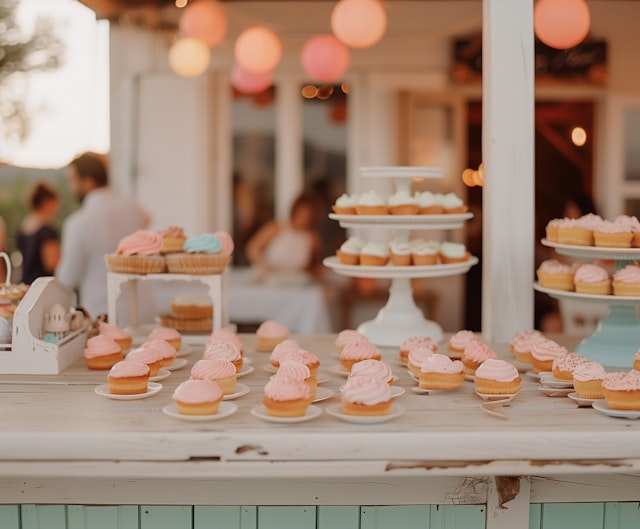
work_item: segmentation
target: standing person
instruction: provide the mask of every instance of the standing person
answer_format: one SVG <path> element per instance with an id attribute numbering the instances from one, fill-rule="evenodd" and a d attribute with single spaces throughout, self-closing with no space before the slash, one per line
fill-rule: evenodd
<path id="1" fill-rule="evenodd" d="M 52 275 L 58 263 L 60 255 L 60 246 L 58 232 L 52 224 L 60 205 L 60 200 L 57 190 L 46 182 L 41 181 L 34 184 L 30 191 L 28 200 L 29 212 L 19 226 L 17 237 L 17 245 L 23 257 L 22 272 L 22 282 L 30 284 L 39 277 Z"/>
<path id="2" fill-rule="evenodd" d="M 108 185 L 108 169 L 102 156 L 88 151 L 74 159 L 68 167 L 68 180 L 71 191 L 81 203 L 81 207 L 67 218 L 62 228 L 62 256 L 56 271 L 56 277 L 69 287 L 79 289 L 80 304 L 93 316 L 107 312 L 107 268 L 105 262 L 105 255 L 115 250 L 121 238 L 147 226 L 149 222 L 148 214 L 133 200 L 120 195 Z"/>

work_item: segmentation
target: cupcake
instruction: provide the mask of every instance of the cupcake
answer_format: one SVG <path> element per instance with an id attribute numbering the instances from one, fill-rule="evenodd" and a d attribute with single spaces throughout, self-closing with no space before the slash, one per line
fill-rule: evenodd
<path id="1" fill-rule="evenodd" d="M 243 366 L 243 358 L 236 346 L 230 342 L 218 341 L 207 345 L 205 348 L 203 355 L 203 359 L 207 359 L 223 358 L 229 360 L 234 366 L 237 372 L 240 372 Z"/>
<path id="2" fill-rule="evenodd" d="M 568 352 L 568 353 L 554 359 L 552 363 L 552 369 L 551 369 L 554 379 L 562 381 L 572 381 L 573 377 L 573 373 L 576 368 L 581 365 L 590 361 L 587 358 L 575 352 Z"/>
<path id="3" fill-rule="evenodd" d="M 640 296 L 640 267 L 635 265 L 628 265 L 614 274 L 612 283 L 614 295 L 623 296 Z"/>
<path id="4" fill-rule="evenodd" d="M 466 346 L 473 341 L 479 340 L 475 333 L 469 330 L 461 330 L 454 334 L 450 339 L 447 346 L 447 353 L 450 358 L 455 359 L 461 359 L 463 355 Z"/>
<path id="5" fill-rule="evenodd" d="M 301 348 L 297 341 L 292 339 L 288 339 L 281 342 L 274 347 L 269 358 L 271 365 L 277 368 L 279 367 L 280 360 L 290 353 L 299 351 Z"/>
<path id="6" fill-rule="evenodd" d="M 558 242 L 562 244 L 585 246 L 592 246 L 594 242 L 593 234 L 594 230 L 602 223 L 602 218 L 596 215 L 588 214 L 576 219 L 563 219 L 558 225 Z"/>
<path id="7" fill-rule="evenodd" d="M 145 348 L 139 347 L 134 349 L 127 355 L 126 359 L 147 365 L 150 370 L 150 376 L 155 377 L 161 368 L 163 360 L 161 352 L 156 348 Z"/>
<path id="8" fill-rule="evenodd" d="M 213 358 L 209 359 L 203 359 L 196 362 L 191 369 L 191 379 L 206 380 L 216 382 L 225 395 L 235 394 L 237 390 L 237 383 L 236 368 L 233 363 L 225 358 Z"/>
<path id="9" fill-rule="evenodd" d="M 558 228 L 562 223 L 562 219 L 553 219 L 547 223 L 545 230 L 546 234 L 546 238 L 548 242 L 558 242 Z"/>
<path id="10" fill-rule="evenodd" d="M 357 215 L 383 215 L 388 213 L 388 207 L 384 199 L 378 195 L 375 191 L 368 191 L 359 196 L 358 201 L 355 207 Z"/>
<path id="11" fill-rule="evenodd" d="M 616 218 L 614 222 L 622 226 L 626 229 L 627 228 L 631 231 L 633 235 L 632 240 L 632 247 L 640 247 L 640 222 L 635 216 L 621 215 Z"/>
<path id="12" fill-rule="evenodd" d="M 407 361 L 407 368 L 413 375 L 418 376 L 423 362 L 434 354 L 435 350 L 427 345 L 424 345 L 411 348 L 408 354 Z"/>
<path id="13" fill-rule="evenodd" d="M 640 373 L 636 371 L 628 372 L 615 372 L 606 374 L 602 382 L 602 386 L 604 397 L 609 408 L 621 410 L 640 410 Z"/>
<path id="14" fill-rule="evenodd" d="M 340 353 L 340 363 L 343 369 L 344 370 L 350 372 L 353 364 L 363 360 L 370 359 L 381 360 L 381 355 L 379 349 L 369 342 L 352 342 L 345 345 Z"/>
<path id="15" fill-rule="evenodd" d="M 171 301 L 170 306 L 171 313 L 178 319 L 187 320 L 198 320 L 211 319 L 213 315 L 213 308 L 211 299 L 208 295 L 190 294 L 185 294 L 177 297 Z"/>
<path id="16" fill-rule="evenodd" d="M 444 242 L 440 244 L 439 256 L 442 263 L 447 264 L 457 263 L 467 261 L 469 260 L 470 254 L 467 250 L 465 244 L 450 242 Z"/>
<path id="17" fill-rule="evenodd" d="M 479 339 L 477 341 L 472 341 L 465 347 L 461 361 L 463 363 L 465 372 L 470 375 L 475 375 L 476 369 L 485 361 L 489 359 L 497 359 L 497 354 Z"/>
<path id="18" fill-rule="evenodd" d="M 335 344 L 339 354 L 347 343 L 356 342 L 368 342 L 368 339 L 363 335 L 357 331 L 350 329 L 346 329 L 339 333 L 336 339 Z"/>
<path id="19" fill-rule="evenodd" d="M 229 342 L 233 344 L 239 351 L 242 356 L 244 352 L 243 344 L 237 335 L 233 332 L 226 328 L 222 328 L 215 331 L 211 334 L 207 340 L 206 345 L 209 345 L 216 342 L 221 341 Z"/>
<path id="20" fill-rule="evenodd" d="M 150 373 L 149 367 L 136 361 L 125 360 L 114 364 L 111 368 L 107 378 L 110 394 L 127 395 L 143 394 L 147 392 Z"/>
<path id="21" fill-rule="evenodd" d="M 285 381 L 294 383 L 303 382 L 309 386 L 311 399 L 313 400 L 316 394 L 318 383 L 316 376 L 312 374 L 308 366 L 303 363 L 293 359 L 285 358 L 280 363 L 276 376 Z"/>
<path id="22" fill-rule="evenodd" d="M 105 335 L 97 335 L 88 339 L 86 345 L 84 352 L 84 358 L 88 368 L 94 370 L 107 370 L 117 363 L 123 360 L 123 355 L 122 348 L 111 338 Z"/>
<path id="23" fill-rule="evenodd" d="M 634 358 L 633 369 L 637 371 L 640 371 L 640 350 L 636 352 L 636 354 Z"/>
<path id="24" fill-rule="evenodd" d="M 158 230 L 157 233 L 162 237 L 163 243 L 160 253 L 164 254 L 181 252 L 185 241 L 186 241 L 186 237 L 182 228 L 175 226 L 171 226 L 163 230 Z"/>
<path id="25" fill-rule="evenodd" d="M 498 359 L 487 359 L 477 368 L 474 379 L 477 393 L 486 394 L 512 395 L 519 392 L 521 388 L 521 380 L 518 372 L 515 366 L 506 361 Z"/>
<path id="26" fill-rule="evenodd" d="M 338 197 L 331 209 L 337 214 L 356 214 L 356 205 L 358 204 L 359 198 L 358 194 L 353 194 L 349 195 L 344 193 Z"/>
<path id="27" fill-rule="evenodd" d="M 348 380 L 350 380 L 356 377 L 364 377 L 378 379 L 390 385 L 392 385 L 394 378 L 393 372 L 389 365 L 379 360 L 371 359 L 367 359 L 353 364 Z"/>
<path id="28" fill-rule="evenodd" d="M 439 203 L 443 208 L 445 214 L 453 214 L 464 213 L 468 211 L 468 206 L 464 204 L 464 201 L 454 193 L 448 193 L 443 195 L 439 194 L 435 195 L 437 203 Z"/>
<path id="29" fill-rule="evenodd" d="M 604 367 L 600 364 L 595 362 L 587 362 L 575 367 L 572 378 L 575 391 L 578 397 L 588 399 L 600 399 L 604 398 L 602 386 L 603 381 L 606 374 Z"/>
<path id="30" fill-rule="evenodd" d="M 550 372 L 555 359 L 568 353 L 568 350 L 554 341 L 549 339 L 545 339 L 535 342 L 531 349 L 531 354 L 534 373 Z"/>
<path id="31" fill-rule="evenodd" d="M 414 197 L 412 197 L 407 191 L 399 190 L 388 198 L 389 213 L 395 215 L 414 215 L 418 213 L 420 209 Z"/>
<path id="32" fill-rule="evenodd" d="M 365 244 L 363 240 L 358 237 L 349 237 L 340 247 L 337 251 L 337 255 L 340 263 L 350 265 L 358 265 L 360 261 L 360 253 Z"/>
<path id="33" fill-rule="evenodd" d="M 190 379 L 180 384 L 175 390 L 172 397 L 180 414 L 189 415 L 212 415 L 218 413 L 220 404 L 223 397 L 223 393 L 220 387 L 214 382 L 207 380 Z"/>
<path id="34" fill-rule="evenodd" d="M 454 390 L 460 388 L 465 377 L 464 366 L 459 360 L 451 360 L 448 356 L 440 354 L 433 354 L 424 360 L 418 373 L 420 388 L 430 390 Z"/>
<path id="35" fill-rule="evenodd" d="M 161 273 L 165 271 L 165 258 L 160 254 L 163 244 L 162 237 L 156 232 L 144 230 L 139 230 L 132 234 L 127 236 L 120 240 L 115 254 L 110 254 L 105 257 L 108 269 L 112 272 L 120 273 L 143 274 Z"/>
<path id="36" fill-rule="evenodd" d="M 259 351 L 272 351 L 276 345 L 288 338 L 290 333 L 287 327 L 273 320 L 267 320 L 260 325 L 256 331 L 256 335 L 258 339 L 256 349 Z"/>
<path id="37" fill-rule="evenodd" d="M 307 351 L 302 349 L 290 351 L 284 353 L 280 359 L 280 363 L 286 360 L 292 360 L 303 364 L 308 367 L 312 376 L 316 376 L 320 363 L 317 356 Z"/>
<path id="38" fill-rule="evenodd" d="M 524 330 L 515 334 L 510 343 L 510 351 L 515 357 L 518 362 L 526 364 L 532 364 L 531 349 L 536 342 L 547 339 L 539 330 Z"/>
<path id="39" fill-rule="evenodd" d="M 437 351 L 438 345 L 432 338 L 426 336 L 413 336 L 404 340 L 399 347 L 399 358 L 401 362 L 407 362 L 410 351 L 416 348 L 421 347 L 429 348 L 433 352 Z"/>
<path id="40" fill-rule="evenodd" d="M 234 243 L 232 238 L 230 234 L 226 232 L 222 231 L 216 231 L 213 236 L 217 237 L 221 244 L 221 252 L 223 256 L 231 256 L 234 250 Z"/>
<path id="41" fill-rule="evenodd" d="M 360 264 L 366 266 L 383 266 L 387 264 L 389 260 L 389 254 L 387 245 L 379 244 L 371 242 L 364 245 L 361 250 L 360 257 Z"/>
<path id="42" fill-rule="evenodd" d="M 183 245 L 183 252 L 167 255 L 167 268 L 170 273 L 199 275 L 222 274 L 231 257 L 222 253 L 222 243 L 216 235 L 207 233 L 194 237 L 188 238 Z"/>
<path id="43" fill-rule="evenodd" d="M 611 294 L 611 280 L 606 270 L 599 266 L 592 264 L 581 264 L 576 270 L 573 279 L 576 292 L 580 293 L 602 295 L 606 295 Z"/>
<path id="44" fill-rule="evenodd" d="M 536 272 L 540 286 L 551 289 L 557 290 L 570 291 L 574 291 L 573 271 L 571 267 L 556 260 L 546 260 L 541 263 Z"/>
<path id="45" fill-rule="evenodd" d="M 103 321 L 101 321 L 98 326 L 98 330 L 100 335 L 106 336 L 114 340 L 120 347 L 123 353 L 126 354 L 129 350 L 132 344 L 132 337 L 123 330 L 116 326 Z"/>
<path id="46" fill-rule="evenodd" d="M 411 252 L 412 263 L 417 266 L 434 265 L 438 263 L 438 259 L 440 247 L 440 242 L 432 241 L 415 240 L 411 242 L 412 254 Z"/>
<path id="47" fill-rule="evenodd" d="M 181 347 L 181 337 L 180 333 L 176 330 L 172 328 L 164 327 L 158 327 L 153 329 L 150 333 L 148 337 L 150 339 L 161 339 L 166 341 L 177 351 L 179 351 Z"/>
<path id="48" fill-rule="evenodd" d="M 308 385 L 303 382 L 290 382 L 276 376 L 272 376 L 264 389 L 263 404 L 267 415 L 279 417 L 300 417 L 305 415 L 308 407 L 312 403 L 311 391 Z"/>
<path id="49" fill-rule="evenodd" d="M 593 232 L 594 242 L 595 246 L 600 247 L 627 248 L 632 247 L 632 241 L 634 236 L 632 232 L 631 227 L 605 220 L 596 227 Z"/>
<path id="50" fill-rule="evenodd" d="M 156 351 L 160 354 L 162 359 L 161 363 L 161 367 L 166 367 L 172 365 L 177 354 L 176 350 L 170 343 L 163 339 L 149 339 L 139 346 L 140 349 L 151 349 Z"/>
<path id="51" fill-rule="evenodd" d="M 427 190 L 423 192 L 416 192 L 414 196 L 416 202 L 419 207 L 419 214 L 442 214 L 444 210 L 443 206 L 437 201 L 435 195 Z"/>
<path id="52" fill-rule="evenodd" d="M 389 250 L 390 260 L 393 265 L 398 266 L 410 266 L 412 263 L 412 246 L 408 243 L 401 243 L 393 242 L 389 244 Z"/>
<path id="53" fill-rule="evenodd" d="M 349 415 L 370 416 L 388 415 L 392 404 L 390 387 L 388 383 L 378 379 L 365 377 L 356 377 L 348 380 L 342 390 L 341 399 L 344 413 Z"/>

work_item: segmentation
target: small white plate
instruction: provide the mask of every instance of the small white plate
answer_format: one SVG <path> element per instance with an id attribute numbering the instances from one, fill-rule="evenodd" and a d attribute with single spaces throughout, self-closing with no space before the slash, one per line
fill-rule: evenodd
<path id="1" fill-rule="evenodd" d="M 477 396 L 486 401 L 505 400 L 511 400 L 515 399 L 519 392 L 512 394 L 485 394 L 474 390 Z"/>
<path id="2" fill-rule="evenodd" d="M 552 375 L 540 375 L 540 384 L 546 387 L 551 388 L 563 389 L 564 388 L 573 388 L 573 381 L 569 381 L 559 380 L 555 379 Z"/>
<path id="3" fill-rule="evenodd" d="M 185 344 L 181 344 L 180 348 L 177 352 L 177 356 L 180 357 L 185 356 L 189 354 L 195 350 L 192 346 Z"/>
<path id="4" fill-rule="evenodd" d="M 312 405 L 307 408 L 305 415 L 298 417 L 281 417 L 271 416 L 267 414 L 263 404 L 261 404 L 251 409 L 251 414 L 258 418 L 268 422 L 288 424 L 286 423 L 299 423 L 309 421 L 317 417 L 322 414 L 322 408 Z"/>
<path id="5" fill-rule="evenodd" d="M 322 384 L 327 382 L 331 379 L 330 378 L 327 374 L 321 373 L 317 373 L 316 377 L 318 384 Z"/>
<path id="6" fill-rule="evenodd" d="M 401 415 L 405 412 L 404 408 L 396 404 L 392 404 L 389 413 L 385 415 L 365 416 L 352 415 L 343 413 L 343 408 L 341 403 L 326 408 L 327 413 L 340 419 L 347 422 L 359 424 L 373 424 L 385 422 L 395 418 Z"/>
<path id="7" fill-rule="evenodd" d="M 537 388 L 538 391 L 543 393 L 550 397 L 563 397 L 567 396 L 574 391 L 573 387 L 569 388 L 557 388 L 551 387 L 541 386 Z"/>
<path id="8" fill-rule="evenodd" d="M 183 368 L 188 364 L 188 360 L 185 358 L 175 358 L 171 365 L 167 366 L 165 366 L 165 369 L 172 371 L 178 370 Z"/>
<path id="9" fill-rule="evenodd" d="M 243 363 L 243 366 L 241 370 L 237 373 L 236 372 L 236 377 L 239 378 L 247 375 L 253 372 L 254 371 L 254 367 L 250 365 L 244 365 Z"/>
<path id="10" fill-rule="evenodd" d="M 330 373 L 345 377 L 345 378 L 349 376 L 350 372 L 343 369 L 342 365 L 340 364 L 334 364 L 330 366 L 329 365 L 328 370 Z"/>
<path id="11" fill-rule="evenodd" d="M 390 397 L 393 398 L 399 397 L 405 393 L 405 389 L 401 387 L 397 386 L 391 386 L 390 389 Z M 344 384 L 339 387 L 340 392 L 341 391 L 342 391 L 346 384 Z"/>
<path id="12" fill-rule="evenodd" d="M 467 373 L 465 373 L 465 377 L 464 380 L 467 381 L 474 382 L 475 380 L 475 376 Z"/>
<path id="13" fill-rule="evenodd" d="M 629 419 L 634 420 L 640 419 L 640 410 L 621 410 L 613 409 L 609 408 L 609 407 L 604 399 L 595 400 L 592 404 L 592 407 L 597 410 L 604 414 L 612 417 Z"/>
<path id="14" fill-rule="evenodd" d="M 103 384 L 95 388 L 95 393 L 99 395 L 110 399 L 117 400 L 137 400 L 146 398 L 158 393 L 163 387 L 160 383 L 150 382 L 148 384 L 147 392 L 141 394 L 127 395 L 111 394 L 109 391 L 109 384 Z"/>
<path id="15" fill-rule="evenodd" d="M 535 380 L 540 380 L 540 373 L 536 373 L 531 369 L 525 372 L 525 376 L 526 376 Z"/>
<path id="16" fill-rule="evenodd" d="M 335 396 L 335 392 L 334 391 L 327 388 L 317 388 L 315 397 L 313 401 L 314 403 L 319 402 L 326 400 Z"/>
<path id="17" fill-rule="evenodd" d="M 579 407 L 592 407 L 592 404 L 596 401 L 601 399 L 593 399 L 580 397 L 574 392 L 567 394 L 567 397 L 574 401 L 578 404 Z"/>
<path id="18" fill-rule="evenodd" d="M 232 394 L 228 394 L 223 396 L 223 401 L 232 400 L 239 398 L 249 393 L 251 389 L 247 386 L 242 384 L 236 384 L 236 392 Z"/>
<path id="19" fill-rule="evenodd" d="M 253 357 L 243 356 L 243 363 L 251 365 L 252 364 L 253 364 Z"/>
<path id="20" fill-rule="evenodd" d="M 433 390 L 421 388 L 419 386 L 415 386 L 410 389 L 415 393 L 420 395 L 437 394 L 446 394 L 454 392 L 459 391 L 463 388 L 462 387 L 451 390 Z"/>
<path id="21" fill-rule="evenodd" d="M 269 363 L 270 364 L 264 364 L 263 366 L 263 370 L 269 373 L 275 374 L 277 372 L 277 368 L 276 367 Z"/>
<path id="22" fill-rule="evenodd" d="M 418 375 L 417 375 L 412 372 L 408 370 L 407 371 L 407 372 L 411 379 L 415 381 L 415 382 L 419 382 L 419 378 Z"/>
<path id="23" fill-rule="evenodd" d="M 238 409 L 236 405 L 232 403 L 222 402 L 220 404 L 218 413 L 209 415 L 187 415 L 179 413 L 176 404 L 174 403 L 169 404 L 162 408 L 162 411 L 169 416 L 181 420 L 191 422 L 203 422 L 219 420 L 234 414 Z"/>
<path id="24" fill-rule="evenodd" d="M 156 376 L 150 377 L 149 380 L 155 382 L 157 382 L 163 380 L 167 378 L 171 375 L 171 371 L 169 369 L 165 368 L 160 368 Z"/>

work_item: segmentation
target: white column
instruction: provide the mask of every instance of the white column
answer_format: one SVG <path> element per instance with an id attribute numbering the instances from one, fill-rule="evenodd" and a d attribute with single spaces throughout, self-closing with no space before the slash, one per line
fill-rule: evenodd
<path id="1" fill-rule="evenodd" d="M 483 0 L 483 157 L 485 177 L 483 196 L 483 275 L 482 328 L 485 339 L 500 343 L 508 342 L 515 332 L 531 327 L 533 323 L 534 235 L 534 63 L 533 0 Z"/>

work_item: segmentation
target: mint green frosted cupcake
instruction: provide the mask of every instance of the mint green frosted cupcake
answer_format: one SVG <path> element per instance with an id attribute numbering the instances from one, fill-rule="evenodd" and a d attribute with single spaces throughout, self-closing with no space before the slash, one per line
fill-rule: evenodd
<path id="1" fill-rule="evenodd" d="M 216 235 L 207 233 L 194 237 L 188 238 L 185 242 L 181 253 L 170 254 L 166 256 L 167 268 L 170 273 L 201 275 L 215 274 L 219 274 L 223 272 L 231 257 L 222 253 L 222 243 Z"/>

